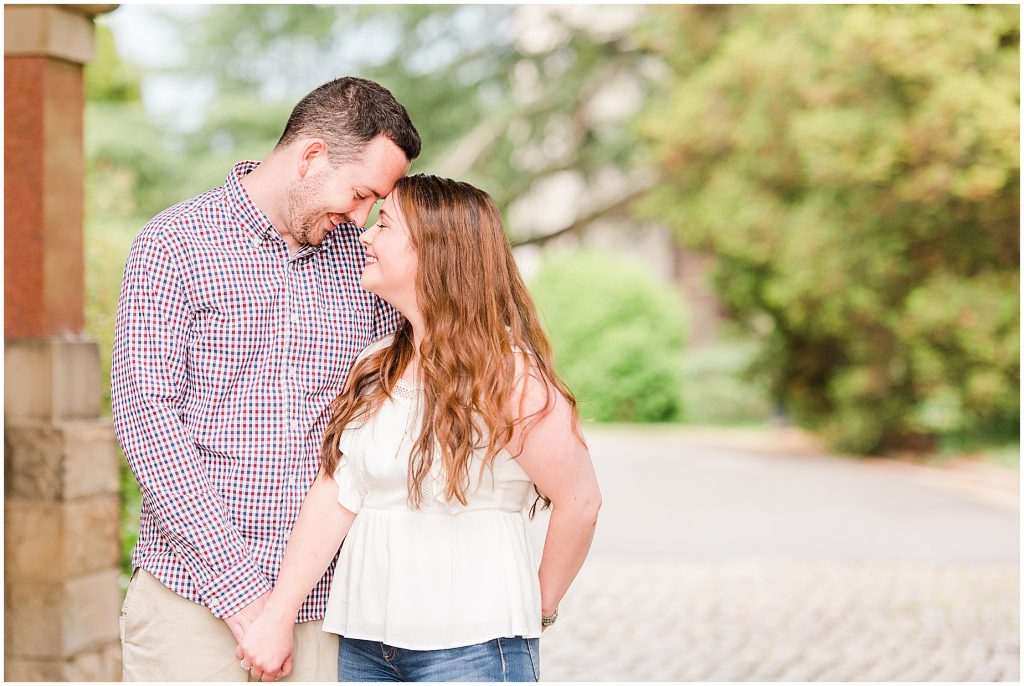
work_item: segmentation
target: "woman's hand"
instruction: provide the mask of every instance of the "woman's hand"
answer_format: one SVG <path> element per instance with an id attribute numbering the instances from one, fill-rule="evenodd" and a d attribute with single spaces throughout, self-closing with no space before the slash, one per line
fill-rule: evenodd
<path id="1" fill-rule="evenodd" d="M 245 632 L 236 654 L 242 666 L 249 666 L 252 678 L 258 681 L 274 681 L 291 673 L 292 665 L 294 618 L 278 612 L 269 605 Z"/>
<path id="2" fill-rule="evenodd" d="M 510 451 L 541 493 L 551 500 L 552 506 L 538 575 L 542 612 L 555 610 L 580 569 L 590 549 L 601 504 L 601 494 L 587 447 L 582 439 L 576 415 L 570 403 L 555 387 L 529 371 L 525 361 L 516 367 L 522 367 L 518 419 L 536 414 L 532 426 L 520 425 L 514 433 Z"/>

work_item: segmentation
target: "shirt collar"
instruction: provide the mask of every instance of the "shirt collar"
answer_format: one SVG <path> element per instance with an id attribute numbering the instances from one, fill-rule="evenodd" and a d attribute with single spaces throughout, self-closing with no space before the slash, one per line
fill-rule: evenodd
<path id="1" fill-rule="evenodd" d="M 255 247 L 260 245 L 270 232 L 277 233 L 272 223 L 262 210 L 255 204 L 242 184 L 241 179 L 259 166 L 260 162 L 247 160 L 236 163 L 227 177 L 224 187 L 231 208 L 245 234 L 245 239 Z M 362 230 L 353 223 L 344 223 L 337 229 L 327 234 L 320 246 L 304 246 L 295 257 L 319 253 L 340 239 L 336 236 L 339 232 L 354 233 L 357 238 Z"/>
<path id="2" fill-rule="evenodd" d="M 259 166 L 260 162 L 247 160 L 236 163 L 228 175 L 224 186 L 229 205 L 245 235 L 245 239 L 254 246 L 260 245 L 270 231 L 276 231 L 272 223 L 263 211 L 257 207 L 242 184 L 241 179 Z"/>

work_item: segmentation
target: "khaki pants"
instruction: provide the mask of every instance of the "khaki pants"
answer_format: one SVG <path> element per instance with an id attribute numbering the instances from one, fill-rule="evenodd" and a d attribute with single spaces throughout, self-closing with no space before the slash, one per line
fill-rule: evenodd
<path id="1" fill-rule="evenodd" d="M 120 617 L 124 681 L 214 681 L 243 682 L 249 680 L 248 672 L 244 671 L 235 655 L 237 645 L 233 635 L 225 623 L 211 614 L 207 608 L 179 596 L 171 591 L 145 570 L 138 569 L 130 582 Z M 293 672 L 281 681 L 310 681 L 337 682 L 338 636 L 322 631 L 322 620 L 296 624 L 294 636 Z"/>

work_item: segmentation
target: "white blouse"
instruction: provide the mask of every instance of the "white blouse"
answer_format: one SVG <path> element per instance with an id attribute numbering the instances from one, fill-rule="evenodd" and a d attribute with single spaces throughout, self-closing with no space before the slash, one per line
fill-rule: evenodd
<path id="1" fill-rule="evenodd" d="M 539 637 L 541 609 L 539 581 L 524 510 L 535 497 L 531 480 L 508 452 L 502 449 L 480 479 L 481 449 L 469 464 L 470 485 L 466 505 L 445 500 L 443 470 L 436 455 L 430 473 L 423 481 L 421 508 L 410 509 L 407 490 L 407 472 L 411 449 L 419 433 L 418 387 L 400 381 L 391 400 L 385 399 L 377 414 L 361 425 L 347 427 L 338 440 L 342 456 L 334 476 L 339 488 L 339 504 L 357 515 L 343 545 L 333 578 L 323 629 L 350 638 L 380 641 L 401 648 L 424 650 L 472 645 L 501 637 Z M 390 344 L 391 336 L 369 345 L 364 355 Z"/>

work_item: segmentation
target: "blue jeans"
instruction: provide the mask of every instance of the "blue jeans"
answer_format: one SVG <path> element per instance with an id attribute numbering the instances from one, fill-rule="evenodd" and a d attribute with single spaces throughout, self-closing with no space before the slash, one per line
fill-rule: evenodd
<path id="1" fill-rule="evenodd" d="M 518 637 L 496 639 L 475 645 L 433 650 L 414 650 L 395 647 L 380 642 L 342 637 L 339 644 L 338 681 L 345 682 L 413 681 L 418 682 L 472 681 L 481 682 L 539 682 L 539 639 Z"/>

